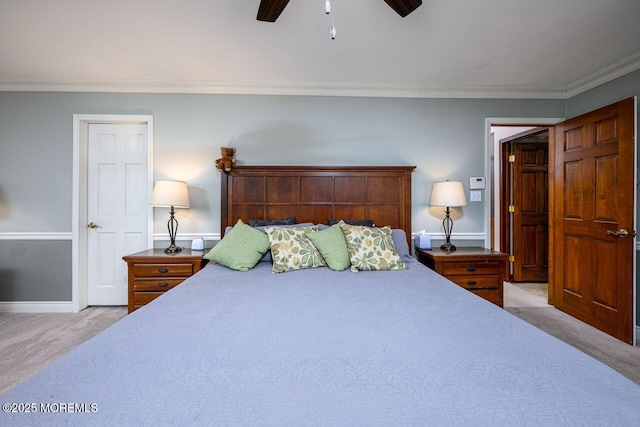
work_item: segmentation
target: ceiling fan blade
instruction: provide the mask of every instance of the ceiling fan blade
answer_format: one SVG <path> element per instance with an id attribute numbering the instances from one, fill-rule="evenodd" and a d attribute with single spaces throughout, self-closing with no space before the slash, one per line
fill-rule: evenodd
<path id="1" fill-rule="evenodd" d="M 257 16 L 257 20 L 262 21 L 271 22 L 275 22 L 289 2 L 289 0 L 261 0 Z"/>
<path id="2" fill-rule="evenodd" d="M 422 4 L 422 0 L 385 0 L 386 3 L 393 9 L 402 17 L 405 17 L 416 9 Z"/>

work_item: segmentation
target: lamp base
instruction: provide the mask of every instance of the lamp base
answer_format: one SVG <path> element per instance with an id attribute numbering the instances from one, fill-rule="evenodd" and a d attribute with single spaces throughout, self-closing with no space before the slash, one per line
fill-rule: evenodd
<path id="1" fill-rule="evenodd" d="M 449 252 L 455 251 L 457 249 L 456 246 L 449 242 L 440 246 L 441 249 L 446 251 Z"/>
<path id="2" fill-rule="evenodd" d="M 172 244 L 172 245 L 168 247 L 163 251 L 166 253 L 177 253 L 182 251 L 184 249 L 181 247 L 179 247 Z"/>

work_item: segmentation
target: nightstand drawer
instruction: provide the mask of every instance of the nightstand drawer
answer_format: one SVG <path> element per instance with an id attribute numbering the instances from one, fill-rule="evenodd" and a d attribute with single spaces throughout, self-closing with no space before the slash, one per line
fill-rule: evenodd
<path id="1" fill-rule="evenodd" d="M 166 253 L 160 248 L 155 248 L 128 255 L 122 258 L 128 265 L 128 310 L 131 312 L 150 302 L 167 291 L 177 286 L 186 279 L 199 271 L 202 266 L 202 258 L 205 251 L 192 251 L 187 249 L 174 253 Z"/>
<path id="2" fill-rule="evenodd" d="M 499 262 L 495 261 L 477 262 L 472 261 L 468 262 L 444 262 L 442 268 L 444 276 L 455 275 L 499 275 L 500 269 Z"/>
<path id="3" fill-rule="evenodd" d="M 192 263 L 186 264 L 136 264 L 134 267 L 133 274 L 137 277 L 190 277 L 194 272 Z"/>
<path id="4" fill-rule="evenodd" d="M 134 291 L 137 292 L 143 291 L 142 292 L 154 291 L 163 292 L 174 287 L 184 281 L 184 279 L 181 278 L 177 279 L 157 279 L 153 280 L 135 279 L 134 282 Z"/>
<path id="5" fill-rule="evenodd" d="M 501 307 L 503 306 L 503 281 L 508 278 L 508 255 L 503 253 L 480 247 L 463 247 L 453 251 L 448 251 L 435 249 L 431 250 L 414 249 L 419 262 L 463 288 Z"/>
<path id="6" fill-rule="evenodd" d="M 448 278 L 458 285 L 465 288 L 470 290 L 477 289 L 498 289 L 500 285 L 499 277 L 466 276 L 453 276 Z"/>
<path id="7" fill-rule="evenodd" d="M 468 289 L 473 293 L 482 298 L 488 301 L 496 304 L 501 305 L 502 300 L 501 298 L 500 289 Z"/>
<path id="8" fill-rule="evenodd" d="M 133 305 L 137 307 L 142 306 L 150 302 L 156 298 L 164 294 L 164 292 L 143 292 L 139 293 L 134 293 L 133 300 Z"/>

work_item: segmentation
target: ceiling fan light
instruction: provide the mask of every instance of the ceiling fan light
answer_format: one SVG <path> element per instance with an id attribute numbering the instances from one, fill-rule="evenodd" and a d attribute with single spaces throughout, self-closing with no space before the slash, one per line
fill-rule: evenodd
<path id="1" fill-rule="evenodd" d="M 325 10 L 326 14 L 330 14 L 331 10 L 331 0 L 326 0 L 325 3 Z"/>
<path id="2" fill-rule="evenodd" d="M 335 26 L 332 25 L 330 28 L 330 37 L 333 41 L 336 37 L 336 30 Z"/>

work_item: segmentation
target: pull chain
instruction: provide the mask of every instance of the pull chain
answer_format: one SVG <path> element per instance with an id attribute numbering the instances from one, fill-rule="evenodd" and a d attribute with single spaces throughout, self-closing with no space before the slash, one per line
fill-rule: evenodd
<path id="1" fill-rule="evenodd" d="M 330 37 L 333 41 L 336 37 L 336 30 L 334 22 L 334 16 L 335 15 L 331 14 L 332 0 L 326 0 L 325 3 L 325 13 L 329 15 L 330 13 L 331 15 L 331 24 L 329 33 Z"/>

